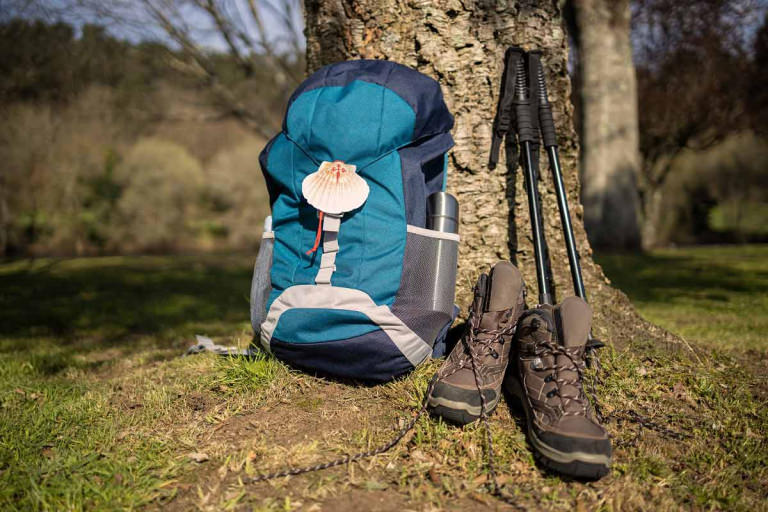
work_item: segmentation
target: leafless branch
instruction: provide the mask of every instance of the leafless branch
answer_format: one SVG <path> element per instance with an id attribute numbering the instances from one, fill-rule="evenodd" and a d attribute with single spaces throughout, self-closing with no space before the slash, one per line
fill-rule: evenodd
<path id="1" fill-rule="evenodd" d="M 235 29 L 230 21 L 225 16 L 222 11 L 221 5 L 212 0 L 196 0 L 196 4 L 208 14 L 214 23 L 222 37 L 226 43 L 230 53 L 243 70 L 246 76 L 251 76 L 253 73 L 253 62 L 242 55 L 235 39 L 236 38 Z"/>
<path id="2" fill-rule="evenodd" d="M 265 28 L 259 12 L 257 8 L 255 0 L 247 0 L 250 13 L 257 30 L 257 34 L 260 44 L 269 58 L 270 61 L 278 66 L 297 84 L 300 80 L 291 67 L 287 65 L 284 59 L 278 56 L 273 46 L 267 38 Z M 291 15 L 289 10 L 289 13 L 281 12 L 280 16 L 283 20 L 284 26 L 293 30 L 293 25 L 292 20 L 282 17 Z M 300 52 L 297 37 L 292 37 L 294 44 L 294 49 Z M 285 0 L 284 5 L 286 9 L 290 9 L 290 0 Z M 271 3 L 266 0 L 264 4 L 274 8 Z"/>
<path id="3" fill-rule="evenodd" d="M 270 105 L 259 105 L 259 100 L 245 102 L 229 83 L 220 77 L 221 62 L 209 46 L 218 39 L 245 78 L 252 78 L 264 70 L 272 84 L 286 96 L 302 78 L 295 65 L 303 50 L 303 38 L 296 12 L 297 0 L 54 0 L 50 0 L 70 19 L 80 16 L 85 20 L 96 18 L 103 23 L 119 23 L 130 31 L 139 33 L 143 37 L 152 34 L 173 43 L 174 47 L 167 58 L 173 67 L 196 80 L 209 90 L 218 106 L 258 133 L 267 136 L 274 128 L 274 119 L 269 115 Z M 269 16 L 270 27 L 261 16 L 266 12 Z"/>

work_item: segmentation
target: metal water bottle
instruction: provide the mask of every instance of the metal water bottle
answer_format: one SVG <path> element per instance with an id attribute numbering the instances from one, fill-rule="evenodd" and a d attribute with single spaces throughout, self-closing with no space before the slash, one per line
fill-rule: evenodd
<path id="1" fill-rule="evenodd" d="M 433 242 L 433 255 L 428 264 L 432 267 L 429 273 L 432 277 L 433 281 L 431 297 L 431 308 L 436 311 L 452 314 L 454 306 L 455 291 L 458 257 L 458 237 L 448 236 L 446 237 L 434 237 Z M 455 197 L 445 192 L 435 192 L 428 197 L 427 208 L 427 229 L 453 235 L 458 235 L 459 219 L 459 205 Z"/>
<path id="2" fill-rule="evenodd" d="M 445 338 L 452 322 L 459 310 L 454 304 L 457 273 L 458 255 L 459 207 L 458 202 L 454 196 L 445 192 L 437 192 L 430 195 L 427 199 L 427 214 L 426 227 L 430 230 L 437 232 L 431 237 L 430 247 L 431 257 L 424 262 L 428 269 L 424 274 L 428 276 L 430 284 L 429 297 L 429 306 L 433 311 L 440 312 L 447 322 L 441 332 L 437 335 L 433 348 L 433 357 L 439 357 L 444 356 L 447 348 Z"/>
<path id="3" fill-rule="evenodd" d="M 437 192 L 430 195 L 427 202 L 427 228 L 433 230 L 456 234 L 458 233 L 459 221 L 459 205 L 457 199 L 452 195 L 446 192 Z"/>

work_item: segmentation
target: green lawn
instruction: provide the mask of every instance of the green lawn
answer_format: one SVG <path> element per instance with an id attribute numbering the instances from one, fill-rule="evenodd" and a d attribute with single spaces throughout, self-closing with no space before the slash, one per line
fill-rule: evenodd
<path id="1" fill-rule="evenodd" d="M 164 489 L 181 464 L 175 451 L 194 444 L 184 436 L 165 435 L 157 429 L 165 423 L 185 422 L 186 416 L 174 406 L 216 380 L 209 359 L 183 360 L 178 357 L 193 341 L 194 332 L 233 337 L 246 333 L 250 257 L 214 256 L 118 257 L 58 260 L 19 261 L 0 265 L 0 508 L 38 509 L 129 508 L 168 494 Z M 168 429 L 168 434 L 178 434 L 178 429 Z"/>
<path id="2" fill-rule="evenodd" d="M 716 246 L 660 250 L 650 254 L 629 254 L 597 255 L 597 259 L 614 285 L 626 292 L 644 317 L 690 340 L 698 341 L 715 348 L 768 351 L 768 245 L 762 246 Z"/>
<path id="3" fill-rule="evenodd" d="M 221 343 L 246 345 L 250 341 L 247 295 L 253 256 L 208 255 L 21 261 L 0 264 L 0 510 L 118 510 L 142 508 L 180 510 L 313 510 L 496 509 L 500 503 L 487 495 L 482 430 L 475 425 L 460 429 L 429 418 L 420 419 L 412 436 L 387 454 L 347 467 L 256 485 L 242 483 L 242 476 L 295 464 L 314 463 L 381 443 L 414 410 L 438 361 L 426 365 L 407 378 L 383 386 L 359 387 L 298 374 L 268 356 L 250 361 L 205 355 L 180 357 L 198 332 L 213 336 Z M 691 343 L 726 349 L 702 351 L 699 361 L 638 342 L 625 350 L 606 349 L 602 356 L 605 370 L 598 388 L 615 444 L 614 473 L 597 483 L 567 482 L 535 466 L 518 418 L 500 406 L 491 421 L 501 479 L 506 489 L 527 507 L 549 509 L 713 509 L 768 510 L 768 421 L 765 338 L 768 247 L 728 247 L 665 251 L 643 256 L 612 256 L 599 259 L 614 282 L 628 293 L 646 317 L 684 335 Z M 690 437 L 683 442 L 644 429 L 627 419 L 633 410 Z"/>

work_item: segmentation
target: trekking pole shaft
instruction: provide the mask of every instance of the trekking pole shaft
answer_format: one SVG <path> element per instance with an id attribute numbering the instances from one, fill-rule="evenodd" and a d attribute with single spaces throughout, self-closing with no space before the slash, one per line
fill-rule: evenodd
<path id="1" fill-rule="evenodd" d="M 521 141 L 521 154 L 525 177 L 525 183 L 528 199 L 535 259 L 537 281 L 539 293 L 539 304 L 552 304 L 552 299 L 545 260 L 545 253 L 543 229 L 537 183 L 537 179 L 532 160 L 532 143 L 528 141 Z"/>
<path id="2" fill-rule="evenodd" d="M 576 246 L 563 178 L 558 151 L 555 127 L 550 103 L 549 103 L 543 67 L 538 65 L 537 75 L 539 102 L 538 114 L 541 132 L 554 182 L 559 212 L 564 235 L 575 295 L 586 301 L 586 296 L 578 254 Z"/>
<path id="3" fill-rule="evenodd" d="M 579 297 L 586 301 L 586 294 L 583 281 L 579 257 L 576 247 L 571 218 L 568 206 L 566 193 L 563 180 L 557 145 L 546 146 L 546 149 L 555 187 L 559 212 L 564 234 L 565 241 L 573 284 L 575 294 Z"/>

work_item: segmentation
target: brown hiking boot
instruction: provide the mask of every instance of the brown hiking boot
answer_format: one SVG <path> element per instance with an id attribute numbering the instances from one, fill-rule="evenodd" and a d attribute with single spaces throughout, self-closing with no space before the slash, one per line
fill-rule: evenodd
<path id="1" fill-rule="evenodd" d="M 576 297 L 569 297 L 558 306 L 543 305 L 525 313 L 519 321 L 513 361 L 504 383 L 505 388 L 522 406 L 527 419 L 528 438 L 543 465 L 562 474 L 579 478 L 599 478 L 608 473 L 611 459 L 611 444 L 608 434 L 593 416 L 592 409 L 583 389 L 582 374 L 585 368 L 585 349 L 591 323 L 591 309 L 587 303 Z"/>
<path id="2" fill-rule="evenodd" d="M 466 331 L 434 377 L 434 387 L 428 398 L 428 404 L 431 412 L 455 423 L 466 424 L 479 419 L 483 405 L 487 414 L 496 407 L 501 395 L 501 387 L 509 359 L 509 355 L 516 324 L 524 308 L 524 287 L 521 275 L 515 266 L 503 260 L 492 268 L 490 275 L 481 275 L 474 290 L 474 298 Z"/>

